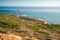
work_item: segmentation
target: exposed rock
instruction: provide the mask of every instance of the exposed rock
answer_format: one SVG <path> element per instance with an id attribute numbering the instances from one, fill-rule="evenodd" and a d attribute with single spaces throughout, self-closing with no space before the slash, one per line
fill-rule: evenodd
<path id="1" fill-rule="evenodd" d="M 25 40 L 40 40 L 38 39 L 33 37 L 29 38 L 31 37 L 25 37 Z"/>
<path id="2" fill-rule="evenodd" d="M 6 34 L 4 34 L 0 33 L 0 40 L 21 40 L 23 39 L 19 36 L 13 35 L 8 34 L 10 35 Z"/>
<path id="3" fill-rule="evenodd" d="M 48 22 L 44 21 L 44 24 L 48 24 Z"/>
<path id="4" fill-rule="evenodd" d="M 30 39 L 35 40 L 40 40 L 38 39 L 33 37 Z"/>

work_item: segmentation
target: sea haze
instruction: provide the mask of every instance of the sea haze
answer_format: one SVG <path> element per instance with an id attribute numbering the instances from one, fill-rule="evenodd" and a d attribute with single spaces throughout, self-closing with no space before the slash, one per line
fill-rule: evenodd
<path id="1" fill-rule="evenodd" d="M 26 17 L 36 19 L 41 19 L 50 23 L 56 24 L 60 24 L 60 7 L 0 7 L 0 13 L 3 14 L 14 14 L 12 15 L 17 14 L 23 16 L 25 15 Z"/>

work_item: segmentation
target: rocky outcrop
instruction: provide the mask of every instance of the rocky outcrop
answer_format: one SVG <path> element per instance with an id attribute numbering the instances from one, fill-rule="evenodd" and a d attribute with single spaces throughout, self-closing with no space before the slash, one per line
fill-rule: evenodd
<path id="1" fill-rule="evenodd" d="M 23 39 L 19 36 L 18 36 L 11 34 L 4 34 L 0 33 L 0 40 L 21 40 Z"/>
<path id="2" fill-rule="evenodd" d="M 48 24 L 48 22 L 44 21 L 44 24 Z"/>

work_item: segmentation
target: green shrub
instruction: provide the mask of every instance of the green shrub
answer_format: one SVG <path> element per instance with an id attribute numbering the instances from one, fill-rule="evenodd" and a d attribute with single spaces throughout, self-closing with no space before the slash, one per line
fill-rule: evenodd
<path id="1" fill-rule="evenodd" d="M 29 29 L 30 28 L 34 30 L 38 30 L 39 28 L 39 26 L 33 25 L 29 25 Z"/>

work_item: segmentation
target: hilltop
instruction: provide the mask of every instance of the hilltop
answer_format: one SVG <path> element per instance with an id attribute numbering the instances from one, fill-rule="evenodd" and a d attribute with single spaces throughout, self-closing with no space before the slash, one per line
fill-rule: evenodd
<path id="1" fill-rule="evenodd" d="M 18 16 L 17 18 L 17 15 L 12 15 L 4 14 L 0 14 L 0 33 L 3 34 L 11 35 L 12 34 L 18 36 L 19 36 L 24 40 L 60 40 L 60 25 L 58 24 L 50 24 L 41 20 L 34 19 L 23 17 L 25 16 Z"/>

